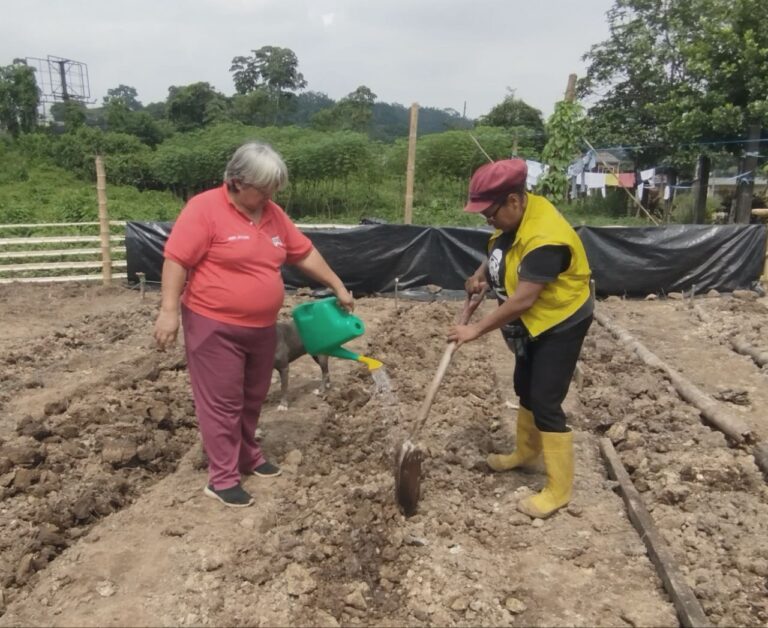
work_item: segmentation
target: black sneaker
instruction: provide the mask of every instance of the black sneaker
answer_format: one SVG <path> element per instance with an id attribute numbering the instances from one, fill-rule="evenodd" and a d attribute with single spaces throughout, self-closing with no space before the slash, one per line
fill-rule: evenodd
<path id="1" fill-rule="evenodd" d="M 217 499 L 229 507 L 247 507 L 253 504 L 254 500 L 250 494 L 244 490 L 239 483 L 234 486 L 226 489 L 215 489 L 210 485 L 206 486 L 204 490 L 204 494 L 210 497 Z"/>
<path id="2" fill-rule="evenodd" d="M 282 474 L 282 470 L 275 465 L 269 462 L 264 462 L 253 470 L 253 475 L 266 478 L 274 478 L 279 476 Z"/>

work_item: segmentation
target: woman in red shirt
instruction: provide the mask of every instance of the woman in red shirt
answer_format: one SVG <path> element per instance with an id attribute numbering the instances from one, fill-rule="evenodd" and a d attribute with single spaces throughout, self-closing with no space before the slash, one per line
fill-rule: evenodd
<path id="1" fill-rule="evenodd" d="M 275 478 L 281 470 L 266 460 L 254 435 L 262 406 L 270 385 L 276 342 L 276 320 L 285 295 L 280 269 L 283 264 L 293 264 L 308 276 L 333 290 L 341 306 L 351 311 L 354 305 L 352 296 L 306 236 L 301 233 L 271 197 L 287 183 L 287 169 L 281 157 L 269 145 L 253 142 L 240 146 L 226 166 L 223 185 L 190 198 L 174 225 L 164 250 L 161 309 L 155 324 L 154 336 L 161 349 L 176 341 L 181 313 L 190 378 L 203 445 L 209 460 L 209 481 L 204 493 L 234 508 L 252 505 L 254 499 L 241 487 L 241 473 Z"/>

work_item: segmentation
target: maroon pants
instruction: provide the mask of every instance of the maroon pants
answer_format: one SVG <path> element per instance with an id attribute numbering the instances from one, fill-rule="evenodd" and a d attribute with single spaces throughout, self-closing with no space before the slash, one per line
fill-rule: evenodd
<path id="1" fill-rule="evenodd" d="M 209 484 L 216 489 L 230 488 L 240 482 L 240 473 L 247 474 L 265 461 L 255 435 L 262 404 L 270 387 L 276 344 L 276 327 L 256 328 L 222 323 L 200 315 L 182 305 L 182 319 L 188 368 L 203 445 L 209 461 Z"/>

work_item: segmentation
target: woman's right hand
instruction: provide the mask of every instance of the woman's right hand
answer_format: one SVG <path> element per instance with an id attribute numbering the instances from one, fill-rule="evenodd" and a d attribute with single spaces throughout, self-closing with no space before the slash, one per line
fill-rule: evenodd
<path id="1" fill-rule="evenodd" d="M 487 288 L 487 282 L 484 274 L 478 274 L 476 273 L 471 276 L 465 281 L 465 289 L 468 294 L 471 295 L 480 293 L 483 289 Z"/>
<path id="2" fill-rule="evenodd" d="M 156 321 L 154 329 L 154 337 L 160 350 L 164 350 L 176 341 L 179 328 L 179 316 L 177 312 L 161 310 Z"/>

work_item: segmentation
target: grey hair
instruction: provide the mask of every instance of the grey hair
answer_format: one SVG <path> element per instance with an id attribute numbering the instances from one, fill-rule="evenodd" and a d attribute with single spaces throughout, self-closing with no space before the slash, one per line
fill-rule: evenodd
<path id="1" fill-rule="evenodd" d="M 233 181 L 236 180 L 258 188 L 264 188 L 274 191 L 280 190 L 288 182 L 288 173 L 287 168 L 282 158 L 270 145 L 254 141 L 241 145 L 235 152 L 227 164 L 224 174 L 224 181 L 231 187 Z"/>

